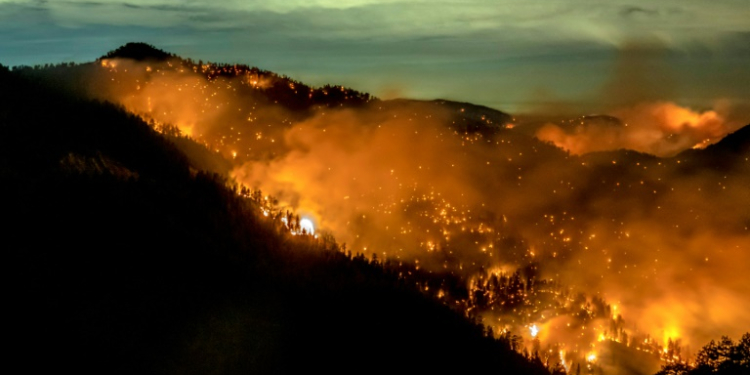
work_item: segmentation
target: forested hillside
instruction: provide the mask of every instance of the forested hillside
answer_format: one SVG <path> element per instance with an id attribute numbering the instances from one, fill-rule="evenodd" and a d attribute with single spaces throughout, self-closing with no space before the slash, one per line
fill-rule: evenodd
<path id="1" fill-rule="evenodd" d="M 377 262 L 342 251 L 330 236 L 292 235 L 282 222 L 258 214 L 264 198 L 257 194 L 242 194 L 221 176 L 200 170 L 169 140 L 135 116 L 114 105 L 91 101 L 3 68 L 0 72 L 0 205 L 2 209 L 8 291 L 10 366 L 34 373 L 69 370 L 80 373 L 288 373 L 302 371 L 350 372 L 461 371 L 489 370 L 511 374 L 547 374 L 541 361 L 531 362 L 510 349 L 510 341 L 490 338 L 482 327 L 422 293 Z"/>

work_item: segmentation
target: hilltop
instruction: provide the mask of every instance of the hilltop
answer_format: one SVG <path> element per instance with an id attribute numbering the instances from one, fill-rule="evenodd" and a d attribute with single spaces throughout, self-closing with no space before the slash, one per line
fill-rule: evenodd
<path id="1" fill-rule="evenodd" d="M 128 43 L 114 50 L 109 52 L 98 60 L 119 58 L 132 59 L 138 61 L 153 61 L 157 62 L 161 61 L 165 61 L 171 58 L 176 58 L 176 55 L 164 51 L 146 43 L 136 42 Z"/>

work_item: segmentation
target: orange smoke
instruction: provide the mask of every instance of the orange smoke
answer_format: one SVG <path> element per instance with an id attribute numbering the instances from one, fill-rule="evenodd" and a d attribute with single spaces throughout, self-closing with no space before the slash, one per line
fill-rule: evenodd
<path id="1" fill-rule="evenodd" d="M 523 125 L 486 135 L 459 130 L 447 110 L 432 106 L 379 102 L 359 109 L 335 109 L 324 106 L 298 111 L 290 111 L 262 94 L 274 82 L 257 72 L 208 78 L 203 73 L 165 64 L 148 66 L 126 61 L 107 61 L 92 95 L 115 102 L 147 119 L 176 126 L 231 162 L 235 180 L 279 199 L 279 208 L 294 210 L 314 220 L 316 233 L 331 232 L 352 251 L 405 261 L 413 261 L 432 271 L 450 272 L 470 279 L 482 270 L 501 268 L 509 272 L 532 261 L 539 263 L 541 276 L 617 300 L 627 322 L 662 339 L 678 334 L 703 342 L 718 332 L 732 334 L 748 326 L 750 281 L 741 266 L 747 264 L 750 241 L 747 236 L 748 175 L 705 171 L 681 173 L 675 160 L 661 159 L 650 165 L 622 162 L 591 165 L 588 159 L 571 156 L 519 132 Z M 576 154 L 625 148 L 664 156 L 717 140 L 740 126 L 726 106 L 700 112 L 668 102 L 651 102 L 611 111 L 622 123 L 584 121 L 572 127 L 552 123 L 538 130 L 536 136 Z M 541 309 L 538 324 L 540 340 L 557 340 L 584 348 L 606 335 L 598 320 L 569 339 L 571 317 L 556 316 L 552 307 Z M 202 70 L 218 69 L 207 64 Z M 732 304 L 736 309 L 720 308 Z"/>
<path id="2" fill-rule="evenodd" d="M 653 103 L 644 103 L 613 111 L 609 114 L 621 120 L 621 125 L 615 128 L 594 123 L 583 123 L 571 129 L 566 129 L 556 124 L 549 123 L 538 130 L 535 135 L 541 140 L 550 142 L 574 154 L 579 155 L 592 152 L 625 149 L 661 156 L 671 156 L 690 148 L 701 148 L 713 143 L 739 128 L 743 124 L 725 120 L 725 116 L 717 110 L 694 111 L 671 102 L 657 102 Z"/>

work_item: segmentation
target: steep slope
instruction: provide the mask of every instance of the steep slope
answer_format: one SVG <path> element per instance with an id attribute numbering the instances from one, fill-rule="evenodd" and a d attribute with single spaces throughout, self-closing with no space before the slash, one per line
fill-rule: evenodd
<path id="1" fill-rule="evenodd" d="M 748 169 L 747 163 L 743 163 L 742 157 L 750 154 L 750 124 L 749 124 L 730 134 L 718 142 L 703 149 L 693 149 L 682 152 L 673 158 L 677 159 L 681 159 L 686 161 L 690 167 L 698 169 L 712 169 L 728 171 L 737 168 L 741 168 Z"/>
<path id="2" fill-rule="evenodd" d="M 509 343 L 486 337 L 482 329 L 364 258 L 343 254 L 334 242 L 289 235 L 286 229 L 257 215 L 259 201 L 242 197 L 219 176 L 199 172 L 175 146 L 138 118 L 112 105 L 88 101 L 50 90 L 47 84 L 1 69 L 0 78 L 0 174 L 3 182 L 0 194 L 4 227 L 6 277 L 13 282 L 9 292 L 11 364 L 22 365 L 28 372 L 68 369 L 81 373 L 286 373 L 317 369 L 335 373 L 357 371 L 435 371 L 491 369 L 507 373 L 546 374 L 540 362 L 533 364 L 509 349 Z"/>

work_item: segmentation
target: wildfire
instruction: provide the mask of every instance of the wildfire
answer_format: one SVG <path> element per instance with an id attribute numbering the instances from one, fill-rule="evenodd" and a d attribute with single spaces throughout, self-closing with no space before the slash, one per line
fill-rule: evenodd
<path id="1" fill-rule="evenodd" d="M 616 281 L 648 280 L 642 285 L 654 285 L 656 277 L 665 278 L 662 268 L 669 249 L 648 237 L 650 232 L 672 228 L 699 231 L 685 225 L 688 216 L 697 222 L 713 215 L 699 204 L 701 195 L 682 197 L 675 190 L 689 190 L 669 181 L 668 158 L 651 164 L 608 158 L 604 166 L 583 158 L 574 162 L 578 169 L 559 163 L 550 168 L 534 154 L 543 152 L 538 146 L 516 146 L 521 138 L 513 138 L 524 125 L 507 124 L 499 135 L 486 136 L 442 125 L 436 118 L 406 111 L 358 114 L 355 110 L 312 106 L 312 117 L 300 119 L 273 101 L 265 102 L 258 93 L 273 86 L 274 78 L 260 71 L 208 65 L 168 68 L 162 64 L 134 70 L 128 61 L 101 60 L 101 67 L 117 85 L 132 86 L 118 101 L 162 131 L 172 126 L 232 162 L 232 178 L 280 198 L 276 203 L 261 204 L 260 215 L 281 224 L 277 227 L 290 234 L 316 236 L 313 218 L 283 215 L 278 207 L 300 210 L 317 218 L 326 213 L 325 226 L 341 243 L 406 263 L 412 261 L 424 269 L 458 276 L 468 286 L 469 296 L 459 300 L 451 287 L 421 285 L 420 289 L 487 321 L 499 321 L 514 332 L 528 332 L 538 344 L 540 327 L 545 327 L 544 339 L 568 335 L 568 362 L 596 361 L 594 342 L 614 341 L 648 352 L 663 352 L 662 346 L 644 338 L 645 333 L 626 330 L 619 313 L 624 309 L 631 313 L 631 305 L 605 307 L 606 301 L 592 301 L 591 294 L 578 300 L 564 284 L 580 280 L 578 292 L 599 292 L 592 280 L 622 277 Z M 625 126 L 603 132 L 582 120 L 567 127 L 542 128 L 537 135 L 577 153 L 591 151 L 594 147 L 627 147 L 631 143 L 705 147 L 729 130 L 718 111 L 695 112 L 666 103 L 638 108 L 645 116 L 632 112 Z M 511 275 L 528 263 L 541 264 L 550 260 L 566 272 L 551 280 L 514 280 Z M 653 207 L 631 207 L 654 216 L 628 221 L 618 211 L 631 210 L 617 202 L 640 202 L 638 188 L 652 197 Z M 638 249 L 661 246 L 661 253 L 652 265 L 638 261 Z M 678 337 L 677 329 L 648 326 L 647 331 L 663 333 L 664 345 Z M 667 207 L 679 214 L 685 201 L 691 201 L 690 215 L 667 215 Z M 688 181 L 692 190 L 708 190 L 709 184 Z M 300 83 L 282 85 L 292 93 L 306 88 Z M 626 170 L 639 172 L 635 181 L 619 175 Z M 345 89 L 337 87 L 316 92 L 326 96 Z M 306 100 L 314 97 L 313 90 L 299 92 Z M 552 322 L 562 316 L 575 316 L 576 320 Z M 722 178 L 719 192 L 731 188 Z M 682 333 L 688 333 L 689 324 L 681 324 Z"/>

